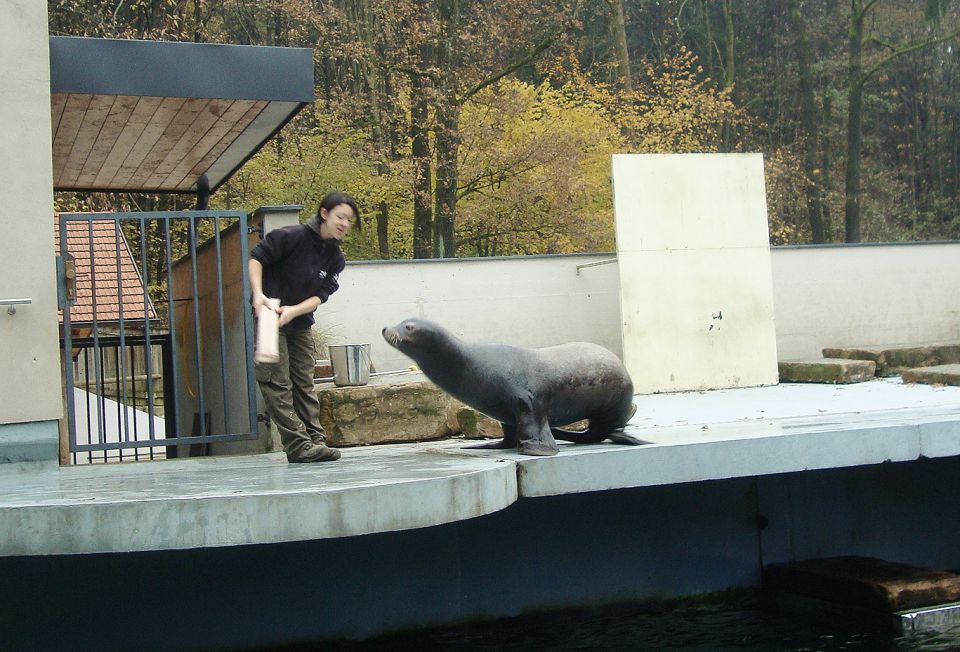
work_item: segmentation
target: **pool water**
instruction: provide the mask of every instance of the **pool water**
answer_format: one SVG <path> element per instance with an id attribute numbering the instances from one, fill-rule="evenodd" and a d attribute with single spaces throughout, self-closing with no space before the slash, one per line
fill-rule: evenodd
<path id="1" fill-rule="evenodd" d="M 941 633 L 927 633 L 902 636 L 895 633 L 885 623 L 844 612 L 818 610 L 800 613 L 764 608 L 756 596 L 741 596 L 697 602 L 655 606 L 630 604 L 569 610 L 390 635 L 359 642 L 343 642 L 315 648 L 335 652 L 368 652 L 407 649 L 419 650 L 524 651 L 574 650 L 597 651 L 681 650 L 715 652 L 728 650 L 803 652 L 845 650 L 883 651 L 960 650 L 960 627 Z"/>

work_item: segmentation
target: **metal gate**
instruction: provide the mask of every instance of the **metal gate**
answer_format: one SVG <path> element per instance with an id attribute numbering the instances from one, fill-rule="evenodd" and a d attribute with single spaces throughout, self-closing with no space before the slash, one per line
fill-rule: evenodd
<path id="1" fill-rule="evenodd" d="M 212 443 L 256 439 L 257 413 L 252 354 L 252 328 L 247 270 L 250 243 L 246 213 L 211 211 L 127 213 L 65 213 L 58 215 L 58 280 L 67 428 L 72 462 L 77 463 L 205 454 Z"/>

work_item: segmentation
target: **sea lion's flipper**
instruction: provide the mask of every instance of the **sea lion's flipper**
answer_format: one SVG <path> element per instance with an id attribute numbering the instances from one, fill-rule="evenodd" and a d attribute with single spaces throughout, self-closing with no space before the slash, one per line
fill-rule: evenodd
<path id="1" fill-rule="evenodd" d="M 598 436 L 589 429 L 577 431 L 554 427 L 550 429 L 553 437 L 558 440 L 566 441 L 578 444 L 595 443 L 601 442 L 605 437 L 605 435 Z"/>
<path id="2" fill-rule="evenodd" d="M 503 439 L 485 442 L 481 444 L 472 445 L 463 447 L 466 449 L 512 449 L 517 448 L 518 443 L 517 441 L 516 428 L 511 424 L 502 423 L 501 425 L 504 435 Z"/>
<path id="3" fill-rule="evenodd" d="M 642 445 L 649 444 L 649 442 L 639 439 L 631 435 L 626 434 L 621 431 L 615 431 L 607 435 L 608 439 L 617 444 L 628 445 Z"/>
<path id="4" fill-rule="evenodd" d="M 519 441 L 520 452 L 528 455 L 543 456 L 549 456 L 556 455 L 559 450 L 548 423 L 546 414 L 534 405 L 533 397 L 529 395 L 519 400 L 518 415 L 516 426 L 516 435 Z"/>
<path id="5" fill-rule="evenodd" d="M 493 440 L 478 444 L 469 445 L 462 448 L 466 449 L 507 449 L 516 448 L 516 442 L 508 442 L 508 440 L 504 438 L 505 439 Z"/>

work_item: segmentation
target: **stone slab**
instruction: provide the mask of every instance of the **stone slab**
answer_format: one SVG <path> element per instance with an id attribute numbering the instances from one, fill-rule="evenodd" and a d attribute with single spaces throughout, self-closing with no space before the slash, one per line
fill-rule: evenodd
<path id="1" fill-rule="evenodd" d="M 838 384 L 863 382 L 874 378 L 876 371 L 876 363 L 870 360 L 830 358 L 823 359 L 784 361 L 778 363 L 779 378 L 780 382 L 821 383 L 829 383 Z"/>
<path id="2" fill-rule="evenodd" d="M 835 348 L 824 348 L 822 352 L 825 358 L 842 358 L 868 360 L 873 360 L 877 366 L 877 375 L 881 377 L 890 377 L 899 375 L 906 369 L 947 364 L 960 363 L 960 344 L 934 344 L 923 346 L 871 347 Z"/>
<path id="3" fill-rule="evenodd" d="M 502 438 L 502 430 L 499 423 L 479 413 L 448 395 L 419 373 L 406 373 L 397 375 L 374 377 L 368 385 L 338 387 L 332 384 L 318 384 L 318 396 L 321 407 L 321 422 L 327 433 L 329 444 L 337 447 L 436 440 L 461 434 L 468 438 Z"/>
<path id="4" fill-rule="evenodd" d="M 934 366 L 910 369 L 903 371 L 902 376 L 904 382 L 913 383 L 960 386 L 960 364 L 947 364 Z"/>
<path id="5" fill-rule="evenodd" d="M 767 588 L 791 592 L 826 601 L 887 613 L 911 610 L 960 601 L 960 575 L 945 571 L 928 569 L 869 557 L 847 556 L 805 560 L 783 564 L 770 564 L 764 570 L 764 583 Z"/>

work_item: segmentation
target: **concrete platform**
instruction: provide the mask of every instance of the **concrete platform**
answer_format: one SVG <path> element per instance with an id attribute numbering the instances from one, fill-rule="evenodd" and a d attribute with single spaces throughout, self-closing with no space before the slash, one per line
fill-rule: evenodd
<path id="1" fill-rule="evenodd" d="M 640 447 L 561 444 L 561 452 L 553 458 L 532 458 L 505 451 L 462 450 L 463 440 L 344 449 L 340 462 L 314 465 L 289 465 L 280 454 L 202 458 L 51 469 L 0 466 L 0 556 L 11 556 L 182 549 L 332 538 L 420 528 L 469 519 L 501 510 L 522 498 L 745 477 L 960 455 L 960 388 L 905 384 L 888 378 L 855 385 L 787 385 L 718 391 L 637 396 L 638 410 L 627 431 L 651 444 Z"/>

